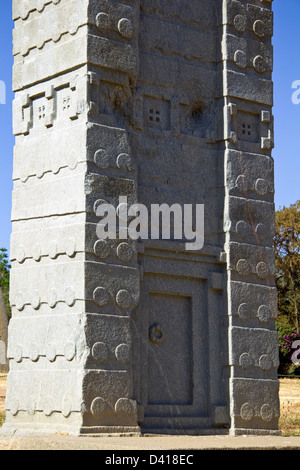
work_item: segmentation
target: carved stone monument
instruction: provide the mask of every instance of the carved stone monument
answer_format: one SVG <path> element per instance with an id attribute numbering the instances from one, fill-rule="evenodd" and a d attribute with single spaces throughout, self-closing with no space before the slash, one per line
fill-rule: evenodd
<path id="1" fill-rule="evenodd" d="M 278 350 L 274 319 L 277 315 L 273 249 L 274 209 L 272 86 L 272 0 L 14 0 L 14 131 L 15 135 L 11 291 L 12 319 L 10 323 L 8 355 L 10 362 L 4 432 L 133 433 L 148 432 L 194 434 L 222 433 L 241 434 L 278 434 Z M 121 210 L 120 197 L 126 198 L 128 205 L 204 205 L 205 217 L 204 247 L 200 250 L 186 250 L 185 239 L 101 239 L 97 236 L 98 208 L 105 202 Z"/>

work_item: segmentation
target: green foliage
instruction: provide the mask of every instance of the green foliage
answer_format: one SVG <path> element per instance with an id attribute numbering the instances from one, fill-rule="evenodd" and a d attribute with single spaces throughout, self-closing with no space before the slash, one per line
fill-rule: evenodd
<path id="1" fill-rule="evenodd" d="M 279 328 L 278 335 L 279 343 L 279 347 L 280 353 L 289 361 L 294 351 L 294 350 L 292 346 L 294 342 L 300 340 L 300 335 L 295 332 L 295 330 L 288 330 L 283 333 L 280 329 L 280 326 Z"/>
<path id="2" fill-rule="evenodd" d="M 300 200 L 288 207 L 284 207 L 276 212 L 275 217 L 275 221 L 276 225 L 274 242 L 276 265 L 276 284 L 278 296 L 278 319 L 276 322 L 276 329 L 278 333 L 280 364 L 278 371 L 281 374 L 287 375 L 291 374 L 296 375 L 300 374 L 300 368 L 298 364 L 293 364 L 291 358 L 294 351 L 292 347 L 293 342 L 300 339 L 300 321 L 299 317 L 300 295 Z"/>
<path id="3" fill-rule="evenodd" d="M 299 311 L 300 299 L 300 200 L 288 208 L 284 207 L 276 212 L 275 219 L 276 226 L 274 242 L 276 261 L 276 283 L 278 294 L 278 301 L 279 317 L 289 324 L 299 335 L 300 331 Z"/>
<path id="4" fill-rule="evenodd" d="M 280 365 L 278 371 L 279 374 L 288 375 L 300 375 L 300 369 L 299 364 L 294 364 L 292 361 L 292 356 L 295 351 L 293 347 L 294 341 L 300 340 L 300 335 L 296 333 L 296 328 L 289 323 L 286 318 L 282 317 L 276 321 L 276 329 L 278 333 L 279 353 L 280 361 Z"/>
<path id="5" fill-rule="evenodd" d="M 9 319 L 11 316 L 11 311 L 9 301 L 9 288 L 10 270 L 11 266 L 9 264 L 7 252 L 8 251 L 4 248 L 0 248 L 0 287 L 2 290 L 7 313 Z"/>

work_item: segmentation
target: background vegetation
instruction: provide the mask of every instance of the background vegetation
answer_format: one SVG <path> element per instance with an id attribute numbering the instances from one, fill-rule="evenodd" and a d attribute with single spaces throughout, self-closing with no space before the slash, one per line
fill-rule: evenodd
<path id="1" fill-rule="evenodd" d="M 6 308 L 6 310 L 9 320 L 11 316 L 11 310 L 9 302 L 9 275 L 11 266 L 9 265 L 7 250 L 4 248 L 0 248 L 0 287 L 2 291 Z"/>
<path id="2" fill-rule="evenodd" d="M 291 359 L 292 355 L 296 351 L 292 344 L 297 340 L 300 340 L 300 321 L 299 317 L 300 295 L 300 200 L 288 207 L 284 207 L 276 212 L 275 217 L 275 233 L 274 242 L 276 261 L 276 284 L 278 295 L 278 318 L 276 322 L 276 328 L 278 332 L 280 360 L 279 374 L 285 374 L 300 375 L 300 364 L 294 364 Z M 300 353 L 296 355 L 300 358 Z"/>

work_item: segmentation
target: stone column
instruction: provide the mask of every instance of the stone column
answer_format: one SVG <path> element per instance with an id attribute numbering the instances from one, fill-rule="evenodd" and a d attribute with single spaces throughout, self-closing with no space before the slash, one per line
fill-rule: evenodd
<path id="1" fill-rule="evenodd" d="M 6 356 L 7 356 L 7 350 L 8 328 L 8 320 L 4 301 L 3 294 L 1 288 L 0 289 L 0 370 L 5 372 L 8 371 L 8 364 Z"/>
<path id="2" fill-rule="evenodd" d="M 120 194 L 127 197 L 130 204 L 136 202 L 136 171 L 125 126 L 126 120 L 123 114 L 131 106 L 133 90 L 138 71 L 137 45 L 139 12 L 139 0 L 120 2 L 114 6 L 109 3 L 92 0 L 37 0 L 23 1 L 15 0 L 13 11 L 15 24 L 14 39 L 14 90 L 16 94 L 14 105 L 14 132 L 16 136 L 14 167 L 11 293 L 12 315 L 8 353 L 11 365 L 7 394 L 7 419 L 3 431 L 46 432 L 64 431 L 73 434 L 92 432 L 138 432 L 137 404 L 132 398 L 131 341 L 131 313 L 139 301 L 139 272 L 137 266 L 135 243 L 98 240 L 96 230 L 99 220 L 96 215 L 97 208 L 103 200 L 117 207 Z M 116 105 L 118 110 L 117 118 L 112 117 L 110 111 Z"/>
<path id="3" fill-rule="evenodd" d="M 274 225 L 274 178 L 271 151 L 273 147 L 273 124 L 272 107 L 273 103 L 272 68 L 272 47 L 273 17 L 271 9 L 271 0 L 242 1 L 224 0 L 223 5 L 223 63 L 225 106 L 224 121 L 226 149 L 225 154 L 225 207 L 224 230 L 226 234 L 228 280 L 229 349 L 231 434 L 277 433 L 279 410 L 277 369 L 279 364 L 277 335 L 274 320 L 277 314 L 277 297 L 274 283 L 275 259 L 273 247 Z"/>

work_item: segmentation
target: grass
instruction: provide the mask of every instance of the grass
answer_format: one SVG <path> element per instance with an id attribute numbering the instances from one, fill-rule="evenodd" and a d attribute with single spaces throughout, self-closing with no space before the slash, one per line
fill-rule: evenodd
<path id="1" fill-rule="evenodd" d="M 280 411 L 279 428 L 281 431 L 283 436 L 300 436 L 300 379 L 287 379 L 283 378 L 285 379 L 280 379 Z"/>
<path id="2" fill-rule="evenodd" d="M 296 405 L 289 403 L 281 405 L 281 415 L 279 421 L 279 428 L 281 431 L 283 436 L 300 436 L 300 403 Z"/>
<path id="3" fill-rule="evenodd" d="M 1 374 L 0 381 L 0 427 L 4 424 L 5 420 L 5 411 L 4 400 L 6 381 L 6 373 L 0 371 L 0 376 Z"/>

